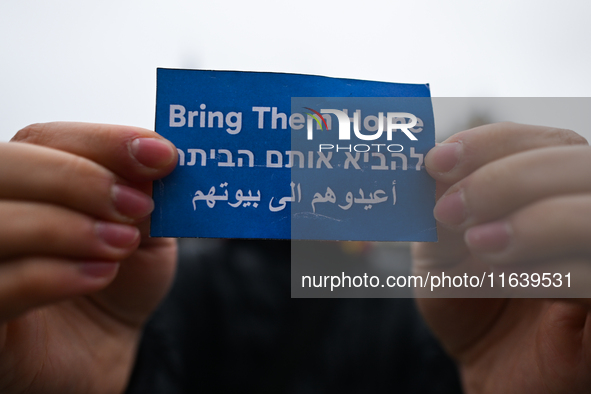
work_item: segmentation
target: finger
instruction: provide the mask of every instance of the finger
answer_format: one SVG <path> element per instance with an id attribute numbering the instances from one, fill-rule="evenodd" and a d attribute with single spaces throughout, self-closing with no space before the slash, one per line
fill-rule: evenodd
<path id="1" fill-rule="evenodd" d="M 123 261 L 118 274 L 114 281 L 106 289 L 91 295 L 92 299 L 101 306 L 104 311 L 108 311 L 112 317 L 133 327 L 138 327 L 142 325 L 157 306 L 170 288 L 176 268 L 177 247 L 176 240 L 164 238 L 149 238 L 143 239 L 140 248 L 129 258 Z"/>
<path id="2" fill-rule="evenodd" d="M 459 264 L 461 260 L 467 257 L 470 252 L 466 245 L 462 234 L 438 223 L 437 228 L 438 242 L 420 242 L 412 244 L 413 266 L 428 269 L 435 267 L 450 267 Z M 451 186 L 441 182 L 436 182 L 436 197 L 437 201 Z"/>
<path id="3" fill-rule="evenodd" d="M 436 180 L 449 184 L 454 184 L 484 165 L 491 162 L 517 153 L 540 148 L 556 146 L 587 145 L 587 141 L 582 137 L 574 132 L 569 130 L 538 126 L 523 125 L 507 122 L 487 125 L 455 134 L 443 143 L 439 144 L 426 155 L 425 160 L 426 169 Z"/>
<path id="4" fill-rule="evenodd" d="M 175 239 L 165 238 L 149 238 L 149 221 L 138 224 L 142 237 L 140 245 L 133 255 L 123 261 L 116 279 L 104 290 L 92 295 L 93 300 L 118 321 L 123 322 L 132 327 L 136 328 L 144 324 L 147 319 L 157 306 L 170 288 L 176 268 L 177 252 L 177 244 Z"/>
<path id="5" fill-rule="evenodd" d="M 438 236 L 438 242 L 417 242 L 412 244 L 413 264 L 416 267 L 427 270 L 431 268 L 440 267 L 451 267 L 458 264 L 463 259 L 467 257 L 470 250 L 466 247 L 463 234 L 438 226 L 437 230 Z"/>
<path id="6" fill-rule="evenodd" d="M 78 261 L 54 258 L 35 257 L 6 261 L 0 264 L 0 321 L 5 322 L 33 308 L 59 301 L 71 297 L 86 294 L 100 290 L 109 284 L 116 276 L 119 264 L 115 262 L 103 261 Z"/>
<path id="7" fill-rule="evenodd" d="M 468 229 L 465 234 L 466 243 L 470 250 L 480 258 L 490 264 L 533 264 L 543 261 L 549 261 L 563 259 L 585 258 L 591 256 L 591 244 L 588 239 L 591 232 L 591 194 L 579 194 L 554 197 L 537 202 L 517 211 L 505 219 L 475 226 Z"/>
<path id="8" fill-rule="evenodd" d="M 453 135 L 447 140 L 430 151 L 425 158 L 426 170 L 437 180 L 437 201 L 453 185 L 483 166 L 502 158 L 518 153 L 534 149 L 554 146 L 587 145 L 587 140 L 572 131 L 568 130 L 537 126 L 523 125 L 507 122 L 482 126 Z M 432 264 L 450 264 L 458 258 L 468 255 L 469 251 L 463 243 L 463 235 L 443 226 L 438 225 L 438 243 L 422 243 L 415 246 L 417 259 Z"/>
<path id="9" fill-rule="evenodd" d="M 0 143 L 0 152 L 4 165 L 0 166 L 0 199 L 39 201 L 57 204 L 107 220 L 127 222 L 146 217 L 153 210 L 153 202 L 148 195 L 128 186 L 117 184 L 115 175 L 105 168 L 87 159 L 68 153 L 35 145 L 16 143 Z"/>
<path id="10" fill-rule="evenodd" d="M 139 231 L 136 227 L 115 223 L 99 221 L 79 213 L 60 207 L 46 204 L 2 201 L 0 205 L 0 216 L 2 220 L 0 227 L 0 259 L 13 257 L 21 255 L 46 255 L 59 256 L 97 260 L 110 260 L 117 261 L 127 257 L 138 245 L 140 241 Z"/>
<path id="11" fill-rule="evenodd" d="M 502 158 L 518 153 L 529 150 L 553 146 L 586 145 L 586 140 L 574 132 L 567 130 L 536 126 L 530 126 L 506 122 L 482 126 L 456 134 L 430 151 L 425 158 L 426 169 L 437 181 L 437 199 L 444 195 L 450 187 L 481 167 Z M 438 243 L 422 243 L 414 246 L 416 260 L 431 264 L 450 264 L 460 258 L 468 255 L 469 251 L 464 244 L 463 235 L 438 224 Z"/>
<path id="12" fill-rule="evenodd" d="M 140 128 L 125 126 L 62 122 L 48 123 L 31 125 L 18 132 L 11 141 L 41 145 L 69 152 L 89 159 L 107 168 L 122 177 L 132 182 L 143 182 L 161 178 L 171 172 L 176 165 L 178 154 L 174 145 L 154 132 Z"/>
<path id="13" fill-rule="evenodd" d="M 591 191 L 591 148 L 586 146 L 539 149 L 518 154 L 491 163 L 481 168 L 466 178 L 452 186 L 437 203 L 434 210 L 434 215 L 439 222 L 458 229 L 465 229 L 474 225 L 499 219 L 524 206 L 535 201 L 561 194 L 582 193 Z"/>

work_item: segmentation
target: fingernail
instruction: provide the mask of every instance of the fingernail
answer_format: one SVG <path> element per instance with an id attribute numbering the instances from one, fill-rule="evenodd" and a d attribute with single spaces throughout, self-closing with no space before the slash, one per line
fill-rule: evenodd
<path id="1" fill-rule="evenodd" d="M 497 222 L 489 223 L 473 227 L 467 230 L 465 234 L 465 242 L 473 251 L 483 253 L 497 253 L 502 251 L 507 248 L 511 239 L 512 232 L 509 223 L 504 221 L 499 221 Z"/>
<path id="2" fill-rule="evenodd" d="M 426 167 L 432 171 L 440 173 L 445 173 L 451 171 L 458 163 L 461 155 L 462 147 L 461 143 L 457 142 L 451 143 L 443 143 L 438 145 L 430 151 L 425 160 Z"/>
<path id="3" fill-rule="evenodd" d="M 112 247 L 119 248 L 124 248 L 132 245 L 138 239 L 140 235 L 139 231 L 136 227 L 114 223 L 104 222 L 97 222 L 96 227 L 96 232 L 99 238 L 103 240 L 107 244 Z"/>
<path id="4" fill-rule="evenodd" d="M 443 197 L 438 201 L 434 209 L 434 215 L 437 221 L 449 225 L 459 225 L 466 219 L 465 203 L 462 190 L 458 191 Z"/>
<path id="5" fill-rule="evenodd" d="M 132 155 L 138 162 L 147 167 L 157 169 L 168 166 L 174 159 L 175 155 L 174 156 L 173 148 L 170 144 L 163 140 L 155 138 L 137 138 L 130 143 L 130 151 Z"/>
<path id="6" fill-rule="evenodd" d="M 145 194 L 133 188 L 127 186 L 114 184 L 112 187 L 112 196 L 115 209 L 122 215 L 131 219 L 140 219 L 150 214 L 154 208 L 153 200 Z"/>
<path id="7" fill-rule="evenodd" d="M 100 278 L 109 277 L 116 273 L 119 267 L 119 262 L 81 262 L 78 266 L 82 274 L 94 278 Z"/>

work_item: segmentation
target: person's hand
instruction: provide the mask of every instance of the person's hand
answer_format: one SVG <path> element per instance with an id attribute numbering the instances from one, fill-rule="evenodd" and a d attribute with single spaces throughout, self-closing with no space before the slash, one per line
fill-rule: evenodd
<path id="1" fill-rule="evenodd" d="M 444 272 L 447 276 L 493 269 L 518 272 L 563 272 L 566 266 L 572 271 L 574 286 L 589 288 L 591 254 L 591 149 L 583 138 L 571 131 L 506 123 L 483 126 L 457 134 L 430 151 L 425 160 L 427 170 L 436 179 L 438 199 L 434 212 L 438 225 L 439 243 L 413 244 L 414 272 Z M 531 299 L 448 299 L 424 298 L 417 301 L 425 318 L 446 349 L 459 363 L 464 387 L 468 393 L 591 393 L 591 317 L 589 300 Z M 532 289 L 523 289 L 525 296 Z"/>
<path id="2" fill-rule="evenodd" d="M 0 393 L 118 393 L 124 390 L 132 367 L 142 325 L 169 288 L 175 270 L 176 246 L 173 240 L 148 237 L 148 216 L 152 209 L 151 182 L 168 174 L 176 166 L 177 154 L 173 145 L 151 131 L 130 127 L 73 123 L 52 123 L 30 126 L 20 131 L 10 143 L 0 143 L 0 285 Z"/>

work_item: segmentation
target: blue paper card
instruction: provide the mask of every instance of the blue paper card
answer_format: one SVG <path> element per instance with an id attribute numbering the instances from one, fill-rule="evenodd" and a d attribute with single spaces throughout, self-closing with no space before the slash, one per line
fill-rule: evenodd
<path id="1" fill-rule="evenodd" d="M 428 85 L 398 84 L 293 74 L 217 71 L 158 69 L 156 119 L 156 131 L 176 145 L 179 153 L 179 164 L 171 175 L 154 183 L 155 208 L 151 221 L 151 236 L 184 237 L 351 240 L 386 241 L 437 241 L 433 209 L 435 202 L 435 182 L 424 170 L 423 157 L 435 143 L 433 116 Z"/>

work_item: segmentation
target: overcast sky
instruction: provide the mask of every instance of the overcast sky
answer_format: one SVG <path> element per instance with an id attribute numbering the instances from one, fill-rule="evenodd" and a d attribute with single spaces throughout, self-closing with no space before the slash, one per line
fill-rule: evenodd
<path id="1" fill-rule="evenodd" d="M 486 2 L 465 0 L 351 1 L 183 1 L 179 0 L 155 1 L 51 1 L 3 0 L 0 4 L 0 141 L 6 141 L 19 129 L 30 123 L 61 120 L 127 124 L 153 128 L 154 119 L 156 67 L 290 72 L 407 83 L 430 83 L 433 96 L 479 97 L 584 97 L 591 96 L 591 52 L 588 47 L 591 30 L 591 1 L 501 0 Z M 446 123 L 443 128 L 455 128 L 456 124 Z"/>

